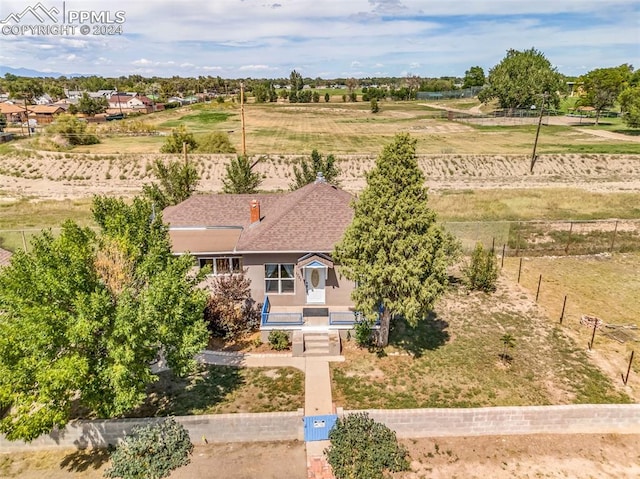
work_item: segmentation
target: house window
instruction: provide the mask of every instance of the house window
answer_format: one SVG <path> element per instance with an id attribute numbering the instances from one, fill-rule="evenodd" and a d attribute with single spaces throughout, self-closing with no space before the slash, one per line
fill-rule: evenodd
<path id="1" fill-rule="evenodd" d="M 294 293 L 295 276 L 294 275 L 294 264 L 265 264 L 265 289 L 266 293 L 279 294 Z"/>
<path id="2" fill-rule="evenodd" d="M 210 266 L 210 274 L 217 275 L 241 273 L 242 269 L 242 262 L 240 257 L 212 257 L 208 258 L 199 258 L 199 265 L 201 269 L 206 266 Z"/>

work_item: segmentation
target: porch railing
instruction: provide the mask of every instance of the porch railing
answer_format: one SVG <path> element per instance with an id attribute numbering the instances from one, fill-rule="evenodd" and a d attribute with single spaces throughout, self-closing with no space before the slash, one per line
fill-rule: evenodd
<path id="1" fill-rule="evenodd" d="M 362 319 L 362 316 L 360 312 L 348 311 L 338 311 L 334 312 L 329 312 L 329 325 L 352 325 Z"/>
<path id="2" fill-rule="evenodd" d="M 303 325 L 304 321 L 302 313 L 283 313 L 279 312 L 273 313 L 270 312 L 270 302 L 268 296 L 265 296 L 265 300 L 261 312 L 261 326 L 282 326 Z"/>

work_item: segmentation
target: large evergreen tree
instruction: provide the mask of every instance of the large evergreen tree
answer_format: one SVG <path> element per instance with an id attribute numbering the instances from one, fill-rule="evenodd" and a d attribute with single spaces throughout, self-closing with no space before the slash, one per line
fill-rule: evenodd
<path id="1" fill-rule="evenodd" d="M 0 430 L 10 439 L 31 440 L 69 422 L 73 405 L 99 417 L 118 416 L 139 405 L 145 399 L 147 386 L 158 378 L 151 372 L 150 365 L 161 351 L 171 368 L 178 374 L 185 374 L 195 365 L 193 356 L 204 347 L 208 336 L 202 315 L 206 300 L 205 292 L 196 288 L 199 278 L 191 276 L 192 258 L 187 255 L 175 257 L 171 254 L 167 230 L 158 215 L 153 220 L 151 204 L 138 198 L 130 206 L 120 200 L 97 197 L 94 202 L 94 217 L 100 228 L 99 234 L 70 222 L 64 223 L 60 236 L 45 232 L 34 238 L 30 252 L 16 252 L 10 265 L 0 270 L 0 413 Z"/>
<path id="2" fill-rule="evenodd" d="M 353 221 L 335 248 L 334 257 L 341 266 L 341 272 L 346 278 L 358 282 L 352 296 L 356 307 L 370 317 L 383 307 L 379 345 L 387 345 L 391 320 L 398 314 L 414 325 L 426 318 L 434 302 L 444 290 L 448 280 L 447 269 L 455 257 L 456 243 L 436 222 L 436 216 L 427 203 L 427 190 L 424 184 L 425 179 L 416 161 L 416 141 L 407 134 L 398 134 L 392 143 L 386 146 L 376 162 L 375 168 L 367 174 L 367 185 L 354 205 L 355 212 Z"/>

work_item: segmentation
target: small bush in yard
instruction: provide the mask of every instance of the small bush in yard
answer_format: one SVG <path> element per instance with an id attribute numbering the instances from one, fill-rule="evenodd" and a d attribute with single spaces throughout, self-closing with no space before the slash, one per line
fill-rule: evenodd
<path id="1" fill-rule="evenodd" d="M 126 437 L 117 447 L 111 456 L 111 467 L 105 471 L 105 477 L 110 478 L 135 479 L 160 479 L 169 476 L 173 470 L 189 464 L 193 447 L 186 429 L 173 418 L 169 418 L 160 423 L 141 427 L 134 427 L 132 435 Z"/>
<path id="2" fill-rule="evenodd" d="M 281 351 L 289 348 L 290 343 L 288 334 L 284 331 L 278 330 L 274 330 L 269 333 L 268 340 L 271 348 L 277 351 Z"/>
<path id="3" fill-rule="evenodd" d="M 329 434 L 330 447 L 324 451 L 328 461 L 331 466 L 336 479 L 383 479 L 386 471 L 397 472 L 409 469 L 409 463 L 407 459 L 407 450 L 397 442 L 396 433 L 383 424 L 376 422 L 365 413 L 358 413 L 348 415 L 338 420 Z"/>
<path id="4" fill-rule="evenodd" d="M 470 262 L 464 270 L 465 283 L 471 290 L 479 290 L 487 292 L 495 291 L 498 274 L 498 270 L 497 261 L 494 253 L 490 250 L 485 250 L 481 243 L 477 243 L 472 255 Z"/>
<path id="5" fill-rule="evenodd" d="M 354 323 L 355 340 L 357 345 L 362 348 L 371 346 L 373 342 L 372 329 L 372 322 L 364 318 Z"/>

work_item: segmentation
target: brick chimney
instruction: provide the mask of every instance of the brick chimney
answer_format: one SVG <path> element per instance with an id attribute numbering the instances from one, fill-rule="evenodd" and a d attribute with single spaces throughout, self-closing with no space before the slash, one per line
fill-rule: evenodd
<path id="1" fill-rule="evenodd" d="M 253 224 L 260 221 L 261 216 L 260 215 L 260 205 L 259 201 L 255 199 L 251 201 L 250 206 L 250 223 Z"/>

